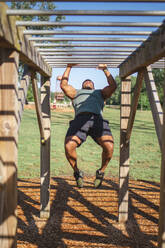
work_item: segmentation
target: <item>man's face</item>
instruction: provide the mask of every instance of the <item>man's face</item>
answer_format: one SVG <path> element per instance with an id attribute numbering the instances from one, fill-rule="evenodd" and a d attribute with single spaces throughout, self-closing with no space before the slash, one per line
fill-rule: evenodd
<path id="1" fill-rule="evenodd" d="M 87 81 L 84 82 L 82 86 L 82 89 L 90 89 L 90 90 L 94 89 L 94 86 L 92 81 L 87 80 Z"/>

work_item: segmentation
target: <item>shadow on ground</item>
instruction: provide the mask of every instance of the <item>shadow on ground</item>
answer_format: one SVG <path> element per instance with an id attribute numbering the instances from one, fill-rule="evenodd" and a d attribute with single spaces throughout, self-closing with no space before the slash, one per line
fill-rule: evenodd
<path id="1" fill-rule="evenodd" d="M 129 221 L 125 224 L 118 224 L 118 182 L 114 179 L 106 178 L 101 189 L 93 189 L 93 178 L 85 178 L 85 185 L 83 189 L 76 189 L 74 181 L 72 177 L 59 177 L 51 179 L 51 214 L 48 220 L 39 218 L 40 184 L 39 179 L 23 180 L 18 180 L 18 236 L 17 234 L 18 243 L 17 247 L 23 248 L 27 247 L 50 248 L 63 248 L 67 247 L 88 248 L 93 247 L 104 248 L 114 247 L 118 248 L 123 247 L 128 248 L 157 248 L 158 217 L 159 195 L 159 184 L 146 181 L 130 181 L 129 214 Z"/>

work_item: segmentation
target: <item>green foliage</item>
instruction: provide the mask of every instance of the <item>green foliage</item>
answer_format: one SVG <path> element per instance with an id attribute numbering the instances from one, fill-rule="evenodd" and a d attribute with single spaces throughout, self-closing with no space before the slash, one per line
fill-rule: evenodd
<path id="1" fill-rule="evenodd" d="M 30 9 L 47 10 L 55 10 L 56 8 L 56 4 L 55 6 L 54 2 L 32 2 L 34 1 L 29 2 L 23 1 L 19 1 L 21 2 L 12 2 L 11 5 L 11 9 Z M 27 16 L 20 16 L 19 19 L 21 19 L 25 21 L 49 21 L 50 19 L 50 16 L 29 16 L 25 15 Z M 60 15 L 59 16 L 55 16 L 54 19 L 51 19 L 53 21 L 60 21 L 65 19 L 65 17 Z M 27 27 L 30 29 L 47 29 L 49 28 L 47 27 L 35 27 L 31 26 L 33 27 Z M 53 27 L 51 27 L 48 29 L 53 29 Z"/>
<path id="2" fill-rule="evenodd" d="M 24 1 L 21 1 L 17 2 L 11 2 L 11 9 L 29 9 L 48 10 L 54 10 L 56 7 L 57 6 L 53 3 L 55 2 L 32 2 L 34 1 L 28 2 Z M 27 16 L 18 16 L 17 19 L 27 21 L 50 21 L 50 16 L 29 16 L 25 15 Z M 29 86 L 27 97 L 27 101 L 34 101 L 34 99 L 32 91 L 32 85 Z M 40 26 L 42 27 L 37 27 L 29 26 L 28 29 L 36 29 L 40 30 L 48 29 L 52 29 L 55 27 L 46 27 Z M 19 81 L 21 80 L 23 73 L 23 65 L 20 61 L 19 70 Z M 65 17 L 60 15 L 59 16 L 55 16 L 53 20 L 51 16 L 51 21 L 58 21 L 58 22 L 65 19 Z M 51 99 L 53 99 L 53 96 L 51 96 Z M 37 77 L 38 79 L 38 74 Z M 40 36 L 42 36 L 41 34 Z M 50 43 L 51 45 L 51 42 Z"/>
<path id="3" fill-rule="evenodd" d="M 54 100 L 54 92 L 51 92 L 51 102 L 55 101 Z"/>
<path id="4" fill-rule="evenodd" d="M 121 81 L 119 76 L 116 76 L 115 79 L 117 84 L 117 88 L 114 94 L 108 99 L 107 98 L 106 104 L 109 105 L 120 105 L 121 90 Z"/>
<path id="5" fill-rule="evenodd" d="M 165 69 L 153 69 L 153 74 L 155 82 L 158 92 L 161 104 L 163 104 L 163 90 L 165 82 Z"/>
<path id="6" fill-rule="evenodd" d="M 30 84 L 29 87 L 27 94 L 27 101 L 29 102 L 33 102 L 34 100 L 34 98 L 32 88 L 32 84 Z"/>
<path id="7" fill-rule="evenodd" d="M 165 70 L 163 69 L 154 69 L 152 70 L 154 79 L 157 89 L 160 100 L 160 103 L 163 104 L 163 90 L 165 82 Z M 143 82 L 142 87 L 139 99 L 138 105 L 138 109 L 145 110 L 150 110 L 150 105 L 148 97 L 146 90 L 146 87 L 144 81 Z M 109 105 L 120 105 L 121 91 L 121 81 L 119 76 L 116 76 L 115 79 L 117 83 L 118 86 L 115 92 L 111 97 L 111 98 L 106 101 L 106 104 Z M 131 88 L 132 96 L 133 98 L 134 89 L 136 82 L 136 78 L 135 76 L 131 76 Z"/>

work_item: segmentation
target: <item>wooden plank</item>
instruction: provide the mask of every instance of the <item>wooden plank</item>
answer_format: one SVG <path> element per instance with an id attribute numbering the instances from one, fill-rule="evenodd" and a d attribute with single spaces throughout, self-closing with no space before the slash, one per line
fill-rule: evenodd
<path id="1" fill-rule="evenodd" d="M 129 140 L 130 138 L 133 126 L 136 112 L 138 104 L 138 100 L 139 100 L 140 93 L 142 86 L 143 79 L 144 75 L 144 69 L 143 69 L 139 71 L 137 76 L 136 83 L 134 90 L 134 94 L 132 100 L 130 113 L 130 117 L 128 121 L 128 125 L 126 133 L 126 139 Z"/>
<path id="2" fill-rule="evenodd" d="M 129 171 L 129 142 L 130 141 L 126 142 L 126 132 L 128 124 L 128 120 L 130 115 L 131 92 L 131 78 L 129 77 L 122 81 L 121 88 L 121 100 L 120 121 L 120 161 L 119 182 L 119 222 L 126 222 L 128 218 L 128 191 Z"/>
<path id="3" fill-rule="evenodd" d="M 165 51 L 165 22 L 156 30 L 158 31 L 153 32 L 145 42 L 143 42 L 141 46 L 134 52 L 119 66 L 120 70 L 120 77 L 123 78 L 128 76 L 135 72 L 139 71 L 141 67 L 146 67 L 164 57 Z"/>
<path id="4" fill-rule="evenodd" d="M 7 18 L 6 11 L 8 8 L 6 4 L 1 2 L 0 5 L 0 42 L 1 46 L 8 47 L 12 47 L 16 49 L 20 54 L 20 60 L 21 60 L 32 67 L 37 71 L 38 71 L 43 75 L 47 76 L 51 76 L 51 69 L 48 64 L 47 65 L 34 47 L 33 48 L 33 43 L 28 41 L 28 37 L 24 36 L 23 32 L 26 28 L 20 28 L 16 27 L 15 23 L 16 21 L 16 17 L 12 16 L 8 17 Z"/>
<path id="5" fill-rule="evenodd" d="M 26 65 L 24 65 L 24 70 L 23 75 L 21 80 L 20 85 L 18 92 L 19 109 L 18 110 L 18 128 L 19 128 L 21 121 L 24 108 L 24 103 L 25 105 L 28 90 L 30 82 L 31 76 L 31 72 L 28 66 Z"/>
<path id="6" fill-rule="evenodd" d="M 145 81 L 147 93 L 149 98 L 151 109 L 154 122 L 160 148 L 161 150 L 162 144 L 162 133 L 163 117 L 163 113 L 159 98 L 156 87 L 153 76 L 151 67 L 150 66 L 146 68 L 144 74 Z"/>
<path id="7" fill-rule="evenodd" d="M 12 248 L 16 247 L 16 240 L 17 218 L 16 207 L 17 209 L 17 165 L 18 143 L 18 115 L 17 117 L 18 109 L 18 91 L 17 87 L 18 81 L 18 75 L 19 55 L 15 50 L 9 49 L 0 48 L 0 248 Z"/>
<path id="8" fill-rule="evenodd" d="M 158 247 L 161 248 L 165 248 L 165 86 L 164 88 L 164 95 L 163 112 L 163 117 L 162 134 L 162 150 L 161 167 L 160 185 L 160 200 L 159 217 L 159 224 L 158 241 Z"/>
<path id="9" fill-rule="evenodd" d="M 50 80 L 51 79 L 42 77 L 41 84 L 41 107 L 44 127 L 45 131 L 45 144 L 41 143 L 41 175 L 40 173 L 41 179 L 41 200 L 40 198 L 41 206 L 40 217 L 43 218 L 49 218 L 50 214 L 50 198 L 49 200 L 50 194 Z"/>
<path id="10" fill-rule="evenodd" d="M 33 70 L 31 73 L 32 79 L 32 86 L 34 98 L 35 106 L 37 117 L 40 133 L 41 139 L 41 140 L 44 144 L 45 138 L 44 125 L 42 116 L 41 107 L 41 106 L 38 94 L 39 94 L 39 92 L 36 78 L 36 74 Z"/>

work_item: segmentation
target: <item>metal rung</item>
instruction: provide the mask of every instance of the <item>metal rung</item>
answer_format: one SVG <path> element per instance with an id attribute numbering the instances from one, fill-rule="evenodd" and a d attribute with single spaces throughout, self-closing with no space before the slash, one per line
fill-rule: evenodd
<path id="1" fill-rule="evenodd" d="M 83 31 L 77 30 L 66 31 L 52 30 L 26 30 L 22 32 L 26 35 L 77 35 L 105 35 L 103 36 L 112 35 L 125 35 L 132 36 L 130 35 L 141 36 L 147 36 L 151 34 L 151 31 L 102 31 L 86 30 L 88 31 L 82 30 Z"/>
<path id="2" fill-rule="evenodd" d="M 142 42 L 146 40 L 147 39 L 141 38 L 126 38 L 110 37 L 112 38 L 108 37 L 93 37 L 95 38 L 87 37 L 79 37 L 81 38 L 75 37 L 59 37 L 61 38 L 57 37 L 32 37 L 27 40 L 32 41 L 82 41 L 89 42 L 87 41 L 98 42 L 108 42 L 106 41 L 112 42 L 116 41 L 117 42 Z"/>
<path id="3" fill-rule="evenodd" d="M 121 44 L 113 43 L 108 43 L 104 44 L 106 43 L 101 44 L 97 43 L 98 44 L 94 43 L 93 44 L 91 43 L 78 43 L 72 44 L 64 43 L 66 44 L 62 43 L 61 44 L 55 43 L 34 43 L 33 46 L 36 47 L 75 47 L 73 48 L 78 47 L 121 47 L 119 48 L 123 47 L 132 48 L 130 47 L 135 48 L 139 47 L 138 46 L 138 45 L 133 44 L 129 44 L 119 43 Z"/>
<path id="4" fill-rule="evenodd" d="M 16 25 L 19 26 L 53 26 L 57 27 L 62 26 L 69 26 L 76 27 L 74 26 L 93 27 L 158 27 L 163 23 L 159 22 L 140 22 L 142 23 L 136 22 L 58 22 L 40 21 L 37 22 L 33 21 L 16 21 Z"/>
<path id="5" fill-rule="evenodd" d="M 22 10 L 15 9 L 11 9 L 13 10 L 7 10 L 7 15 L 29 15 L 34 16 L 34 15 L 38 16 L 51 15 L 64 15 L 66 16 L 71 15 L 75 16 L 79 15 L 92 16 L 165 16 L 165 11 L 140 11 L 128 10 L 123 11 L 119 10 L 79 10 L 55 10 L 51 11 L 43 10 L 37 10 L 25 9 L 27 10 L 21 9 Z"/>

